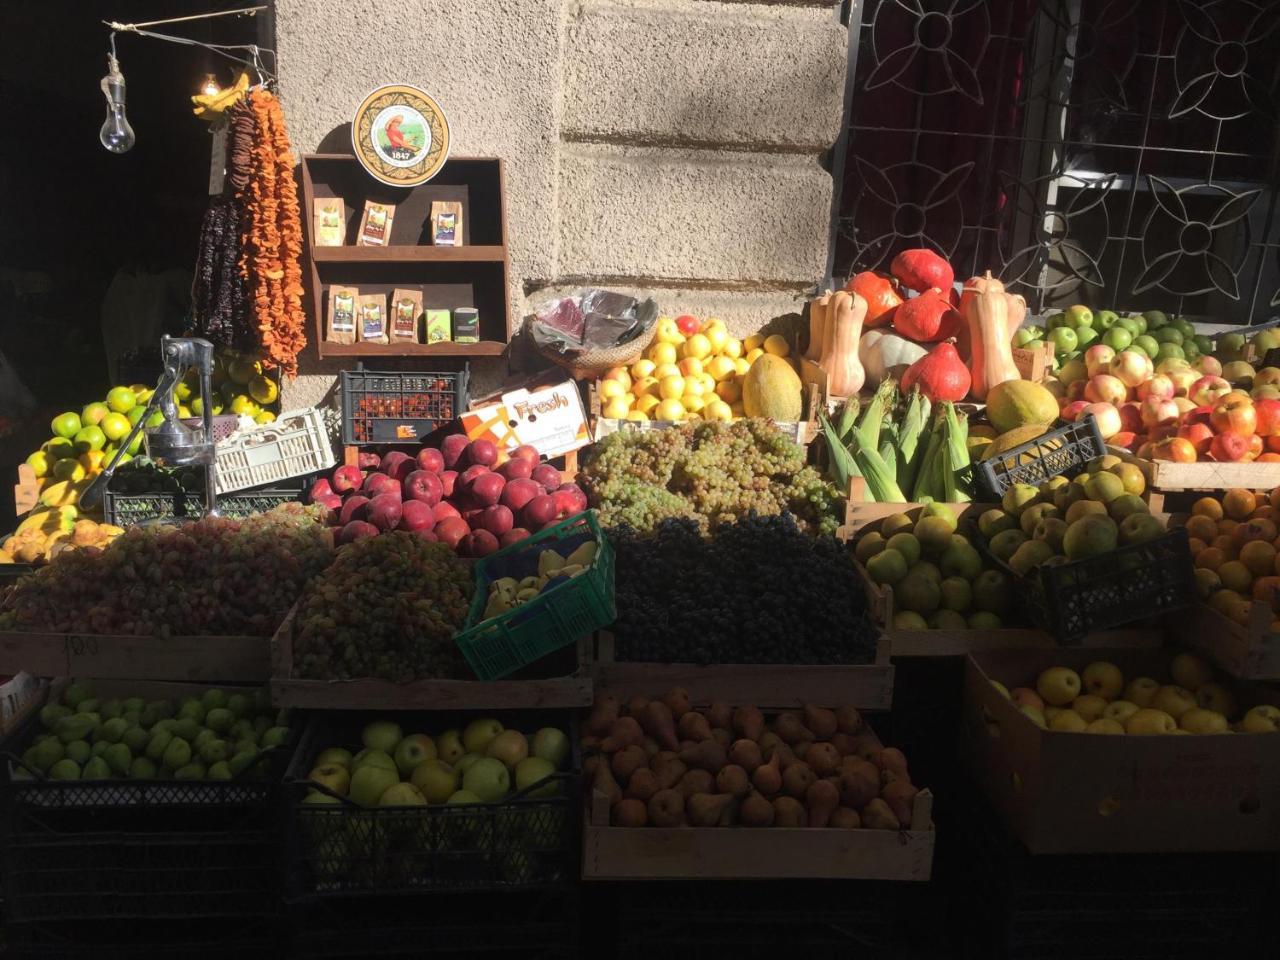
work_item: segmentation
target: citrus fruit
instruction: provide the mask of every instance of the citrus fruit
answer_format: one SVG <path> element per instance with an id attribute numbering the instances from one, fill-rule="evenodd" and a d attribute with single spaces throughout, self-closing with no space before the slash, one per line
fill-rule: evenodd
<path id="1" fill-rule="evenodd" d="M 71 458 L 58 460 L 52 467 L 52 476 L 57 480 L 77 481 L 85 478 L 86 474 L 85 469 L 78 460 Z"/>
<path id="2" fill-rule="evenodd" d="M 109 441 L 114 441 L 120 440 L 128 434 L 133 425 L 124 413 L 112 412 L 101 420 L 99 427 Z"/>
<path id="3" fill-rule="evenodd" d="M 105 451 L 101 450 L 90 450 L 80 455 L 78 461 L 84 469 L 86 474 L 91 475 L 101 471 L 106 457 Z"/>
<path id="4" fill-rule="evenodd" d="M 259 424 L 264 424 L 272 422 L 276 419 L 275 414 L 269 411 L 260 411 L 254 418 L 255 422 Z"/>
<path id="5" fill-rule="evenodd" d="M 71 438 L 56 437 L 43 444 L 41 449 L 48 455 L 50 462 L 75 456 L 74 446 Z"/>
<path id="6" fill-rule="evenodd" d="M 92 425 L 96 426 L 107 414 L 111 412 L 110 408 L 103 402 L 94 402 L 85 406 L 82 411 L 81 416 L 82 427 Z"/>
<path id="7" fill-rule="evenodd" d="M 242 358 L 238 358 L 231 361 L 227 366 L 227 373 L 230 380 L 242 386 L 248 385 L 253 378 L 262 372 L 261 363 Z"/>
<path id="8" fill-rule="evenodd" d="M 260 404 L 270 404 L 278 398 L 278 388 L 275 381 L 265 376 L 257 376 L 249 383 L 249 392 L 251 397 Z"/>
<path id="9" fill-rule="evenodd" d="M 26 458 L 27 465 L 31 467 L 36 477 L 40 478 L 48 475 L 50 469 L 53 463 L 53 461 L 47 453 L 42 450 L 34 452 Z"/>
<path id="10" fill-rule="evenodd" d="M 237 395 L 230 405 L 230 412 L 237 415 L 242 415 L 255 416 L 260 410 L 256 404 L 247 396 L 243 395 Z"/>
<path id="11" fill-rule="evenodd" d="M 772 334 L 765 339 L 763 346 L 765 352 L 785 358 L 790 355 L 790 350 L 789 345 L 784 337 L 778 334 Z"/>
<path id="12" fill-rule="evenodd" d="M 184 403 L 191 399 L 194 391 L 194 385 L 185 379 L 174 386 L 173 391 L 173 396 L 176 401 Z"/>
<path id="13" fill-rule="evenodd" d="M 73 438 L 83 425 L 79 415 L 70 411 L 58 414 L 51 422 L 51 431 L 55 436 L 68 439 Z"/>
<path id="14" fill-rule="evenodd" d="M 106 437 L 103 431 L 96 425 L 84 426 L 72 439 L 77 453 L 83 453 L 89 450 L 100 450 L 106 444 Z"/>
<path id="15" fill-rule="evenodd" d="M 118 386 L 111 389 L 106 396 L 106 404 L 110 410 L 121 414 L 125 413 L 137 404 L 137 398 L 132 388 L 125 386 Z"/>

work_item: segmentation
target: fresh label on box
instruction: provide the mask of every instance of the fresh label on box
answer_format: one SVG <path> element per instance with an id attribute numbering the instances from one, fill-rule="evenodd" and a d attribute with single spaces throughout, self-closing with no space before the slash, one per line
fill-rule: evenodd
<path id="1" fill-rule="evenodd" d="M 553 387 L 535 391 L 519 390 L 503 395 L 501 402 L 470 410 L 461 417 L 464 430 L 471 440 L 488 439 L 501 451 L 508 451 L 523 444 L 533 445 L 543 457 L 554 457 L 580 448 L 591 442 L 586 416 L 576 384 L 572 381 L 566 381 Z"/>

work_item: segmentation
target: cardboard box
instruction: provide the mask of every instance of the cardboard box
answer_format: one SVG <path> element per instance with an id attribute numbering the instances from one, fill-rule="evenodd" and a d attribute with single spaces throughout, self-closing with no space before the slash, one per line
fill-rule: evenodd
<path id="1" fill-rule="evenodd" d="M 1165 680 L 1172 651 L 1058 649 L 971 653 L 966 666 L 961 742 L 962 760 L 1013 833 L 1035 854 L 1262 851 L 1280 849 L 1280 734 L 1230 734 L 1199 736 L 1109 736 L 1050 732 L 1037 726 L 991 684 L 996 679 L 1010 689 L 1031 684 L 1041 671 L 1055 665 L 1081 670 L 1096 659 L 1118 664 L 1126 678 L 1143 675 Z M 1280 704 L 1280 695 L 1250 683 L 1234 686 L 1241 708 L 1263 702 Z"/>
<path id="2" fill-rule="evenodd" d="M 500 452 L 512 450 L 523 444 L 532 444 L 544 458 L 555 457 L 580 448 L 592 442 L 585 411 L 576 383 L 570 379 L 555 385 L 534 390 L 522 389 L 502 394 L 499 402 L 474 408 L 461 416 L 463 430 L 471 440 L 487 439 L 494 443 Z"/>

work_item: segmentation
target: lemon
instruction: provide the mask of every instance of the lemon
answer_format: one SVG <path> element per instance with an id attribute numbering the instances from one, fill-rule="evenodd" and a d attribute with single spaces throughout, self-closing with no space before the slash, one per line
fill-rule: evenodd
<path id="1" fill-rule="evenodd" d="M 678 400 L 685 392 L 686 381 L 684 377 L 677 375 L 671 375 L 663 378 L 659 383 L 659 395 L 664 400 Z"/>
<path id="2" fill-rule="evenodd" d="M 79 456 L 78 460 L 86 475 L 94 474 L 101 471 L 105 455 L 104 450 L 89 450 Z"/>
<path id="3" fill-rule="evenodd" d="M 743 345 L 741 341 L 735 338 L 729 337 L 720 352 L 725 357 L 732 359 L 736 359 L 743 355 Z"/>
<path id="4" fill-rule="evenodd" d="M 227 365 L 227 375 L 232 382 L 242 386 L 247 386 L 253 378 L 262 373 L 262 363 L 238 357 Z"/>
<path id="5" fill-rule="evenodd" d="M 735 375 L 736 371 L 734 360 L 726 356 L 716 356 L 709 361 L 706 371 L 717 383 Z"/>
<path id="6" fill-rule="evenodd" d="M 736 379 L 726 379 L 716 385 L 715 392 L 718 398 L 726 404 L 731 404 L 741 399 L 741 383 Z"/>
<path id="7" fill-rule="evenodd" d="M 619 397 L 615 397 L 603 405 L 602 414 L 605 418 L 612 419 L 625 419 L 630 410 L 628 404 Z"/>
<path id="8" fill-rule="evenodd" d="M 192 413 L 189 407 L 184 404 L 179 404 L 177 408 L 177 414 L 180 419 L 188 419 L 192 418 Z"/>
<path id="9" fill-rule="evenodd" d="M 84 479 L 86 475 L 85 467 L 77 459 L 71 458 L 57 460 L 53 465 L 52 474 L 55 480 L 63 480 L 76 481 Z"/>
<path id="10" fill-rule="evenodd" d="M 729 339 L 728 333 L 721 325 L 704 330 L 704 334 L 709 340 L 713 353 L 719 354 L 724 348 Z"/>
<path id="11" fill-rule="evenodd" d="M 765 339 L 761 334 L 752 334 L 744 339 L 742 346 L 746 353 L 763 346 Z"/>
<path id="12" fill-rule="evenodd" d="M 696 414 L 700 412 L 705 405 L 705 401 L 701 395 L 692 395 L 686 394 L 680 401 L 685 410 L 690 414 Z"/>
<path id="13" fill-rule="evenodd" d="M 48 475 L 51 466 L 51 460 L 49 456 L 45 451 L 41 450 L 32 453 L 26 460 L 27 465 L 31 467 L 37 479 Z"/>
<path id="14" fill-rule="evenodd" d="M 651 393 L 647 393 L 638 397 L 635 406 L 636 411 L 649 415 L 661 402 L 659 397 Z"/>
<path id="15" fill-rule="evenodd" d="M 790 348 L 788 343 L 784 337 L 778 334 L 773 334 L 766 338 L 763 345 L 764 351 L 773 355 L 786 358 L 790 355 Z"/>
<path id="16" fill-rule="evenodd" d="M 654 369 L 653 378 L 660 380 L 670 376 L 683 376 L 675 363 L 661 363 Z"/>
<path id="17" fill-rule="evenodd" d="M 666 341 L 661 341 L 653 344 L 649 352 L 649 358 L 655 365 L 674 364 L 677 359 L 677 352 L 674 344 Z"/>
<path id="18" fill-rule="evenodd" d="M 653 419 L 667 421 L 678 421 L 684 419 L 686 412 L 682 403 L 677 399 L 663 400 L 653 411 Z"/>
<path id="19" fill-rule="evenodd" d="M 230 408 L 231 413 L 238 415 L 256 416 L 257 413 L 261 412 L 257 406 L 248 396 L 242 395 L 237 395 L 231 403 Z"/>
<path id="20" fill-rule="evenodd" d="M 255 415 L 254 419 L 257 424 L 265 424 L 275 421 L 276 417 L 274 413 L 264 410 Z"/>
<path id="21" fill-rule="evenodd" d="M 656 364 L 654 360 L 642 358 L 634 363 L 631 368 L 630 372 L 634 382 L 643 378 L 652 376 Z"/>
<path id="22" fill-rule="evenodd" d="M 686 376 L 690 376 L 699 374 L 703 372 L 703 364 L 699 359 L 692 357 L 685 357 L 679 361 L 677 366 L 682 374 Z"/>
<path id="23" fill-rule="evenodd" d="M 605 379 L 600 381 L 599 386 L 599 394 L 602 401 L 606 401 L 618 398 L 628 391 L 620 381 L 616 380 Z"/>
<path id="24" fill-rule="evenodd" d="M 257 376 L 249 383 L 249 392 L 251 397 L 260 404 L 270 404 L 278 398 L 278 388 L 275 382 L 266 376 Z"/>
<path id="25" fill-rule="evenodd" d="M 733 417 L 733 413 L 731 407 L 721 399 L 713 399 L 706 404 L 702 411 L 703 418 L 709 420 L 730 421 Z"/>
<path id="26" fill-rule="evenodd" d="M 645 413 L 638 410 L 632 410 L 627 413 L 625 419 L 629 421 L 640 422 L 647 422 L 649 419 Z"/>
<path id="27" fill-rule="evenodd" d="M 757 347 L 748 351 L 745 357 L 746 363 L 749 365 L 754 363 L 756 359 L 757 359 L 765 353 L 762 348 Z"/>
<path id="28" fill-rule="evenodd" d="M 683 346 L 681 353 L 682 357 L 690 357 L 701 360 L 709 356 L 712 351 L 711 343 L 706 335 L 700 333 L 694 335 L 687 340 Z"/>

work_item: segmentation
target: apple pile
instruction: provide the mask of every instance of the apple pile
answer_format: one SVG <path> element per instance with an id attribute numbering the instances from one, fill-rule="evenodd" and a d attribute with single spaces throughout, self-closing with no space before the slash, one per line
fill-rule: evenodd
<path id="1" fill-rule="evenodd" d="M 1264 703 L 1241 712 L 1231 689 L 1216 680 L 1210 664 L 1190 653 L 1176 654 L 1169 663 L 1170 685 L 1142 675 L 1127 680 L 1118 665 L 1104 661 L 1091 662 L 1081 673 L 1060 665 L 1040 672 L 1033 685 L 1009 689 L 993 679 L 995 688 L 1019 707 L 1020 711 L 1039 727 L 1056 732 L 1123 735 L 1259 733 L 1280 731 L 1280 708 Z"/>
<path id="2" fill-rule="evenodd" d="M 1219 495 L 1202 497 L 1193 504 L 1190 514 L 1181 522 L 1187 531 L 1194 565 L 1198 592 L 1208 605 L 1237 623 L 1248 625 L 1252 601 L 1265 602 L 1273 613 L 1272 632 L 1280 632 L 1280 536 L 1277 531 L 1277 509 L 1280 505 L 1280 486 L 1268 493 L 1254 493 L 1244 489 L 1230 489 Z"/>
<path id="3" fill-rule="evenodd" d="M 1072 422 L 1086 414 L 1092 414 L 1105 441 L 1130 450 L 1141 458 L 1186 463 L 1201 461 L 1234 462 L 1249 461 L 1280 462 L 1280 370 L 1270 368 L 1257 372 L 1239 360 L 1225 367 L 1213 356 L 1199 356 L 1193 363 L 1171 356 L 1154 365 L 1145 354 L 1132 350 L 1117 351 L 1104 344 L 1095 344 L 1086 351 L 1082 360 L 1069 361 L 1059 372 L 1056 385 L 1045 384 L 1059 395 L 1062 418 Z M 1237 378 L 1234 385 L 1224 374 Z"/>
<path id="4" fill-rule="evenodd" d="M 917 788 L 912 785 L 905 756 L 896 748 L 883 748 L 853 706 L 833 710 L 807 704 L 800 713 L 784 712 L 768 720 L 757 707 L 714 702 L 704 709 L 693 709 L 688 691 L 675 687 L 658 700 L 636 695 L 624 704 L 609 696 L 598 698 L 584 728 L 583 749 L 595 751 L 583 764 L 587 788 L 608 798 L 614 827 L 775 827 L 909 829 Z"/>
<path id="5" fill-rule="evenodd" d="M 363 729 L 358 754 L 340 746 L 327 747 L 315 756 L 308 781 L 317 786 L 302 801 L 308 804 L 337 804 L 344 798 L 365 807 L 451 805 L 501 802 L 516 792 L 532 798 L 553 796 L 560 791 L 556 773 L 565 770 L 571 748 L 565 732 L 548 726 L 528 736 L 490 717 L 473 720 L 462 730 L 448 728 L 434 737 L 421 733 L 404 734 L 400 725 L 392 720 L 371 721 Z"/>
<path id="6" fill-rule="evenodd" d="M 479 559 L 588 508 L 586 496 L 576 484 L 564 482 L 558 469 L 542 461 L 534 446 L 517 446 L 502 463 L 500 450 L 489 440 L 469 441 L 465 434 L 446 435 L 438 447 L 423 447 L 413 456 L 397 449 L 384 454 L 361 452 L 359 464 L 339 466 L 330 477 L 313 481 L 307 498 L 328 509 L 327 523 L 339 529 L 337 540 L 340 546 L 395 529 L 446 544 L 461 556 Z"/>

